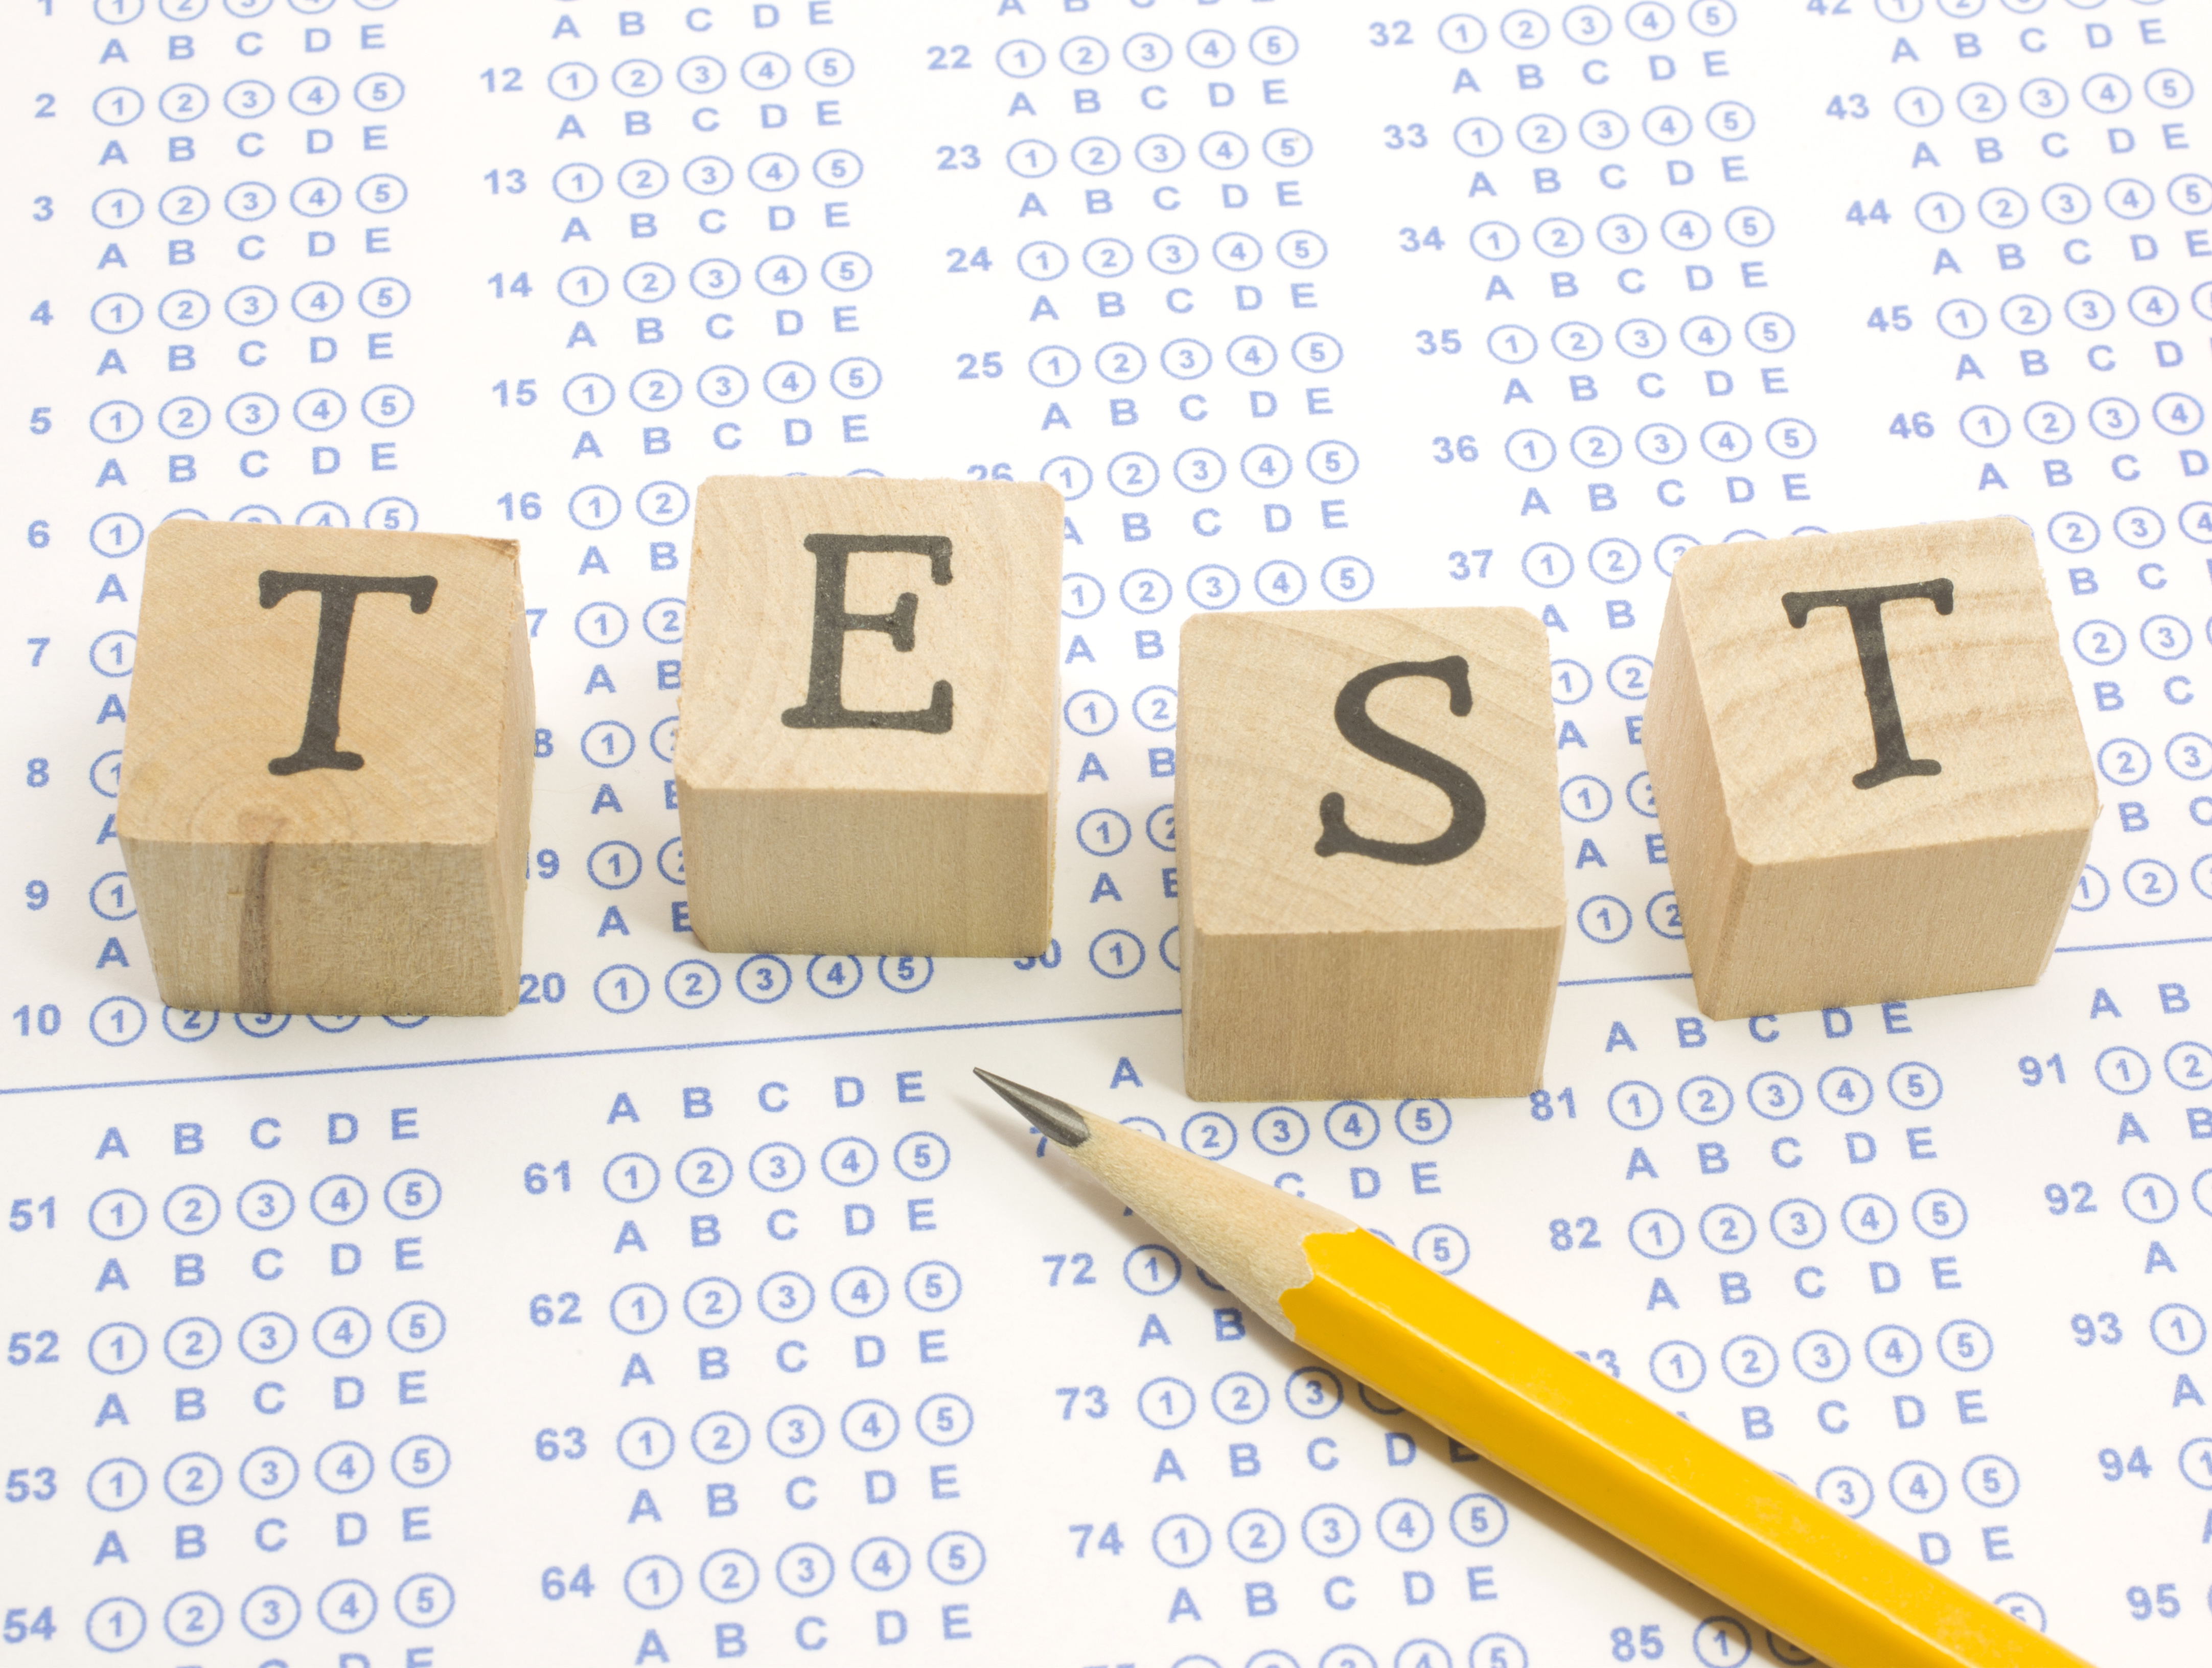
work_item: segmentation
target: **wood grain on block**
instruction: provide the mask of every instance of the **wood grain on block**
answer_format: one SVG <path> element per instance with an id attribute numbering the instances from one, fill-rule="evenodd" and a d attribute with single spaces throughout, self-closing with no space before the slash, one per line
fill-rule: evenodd
<path id="1" fill-rule="evenodd" d="M 2008 518 L 1698 548 L 1682 555 L 1673 574 L 1643 737 L 1699 1005 L 1712 1017 L 1734 1017 L 2032 984 L 2041 974 L 2063 923 L 2099 810 L 2090 761 L 2030 531 Z"/>
<path id="2" fill-rule="evenodd" d="M 1045 485 L 851 478 L 711 477 L 698 494 L 675 767 L 691 930 L 710 950 L 1012 957 L 1042 953 L 1049 946 L 1062 508 L 1059 493 Z"/>
<path id="3" fill-rule="evenodd" d="M 120 783 L 117 826 L 163 1002 L 182 1010 L 337 1014 L 500 1014 L 517 1003 L 534 738 L 532 682 L 515 543 L 463 537 L 177 520 L 162 523 L 150 537 Z"/>
<path id="4" fill-rule="evenodd" d="M 1197 1099 L 1519 1095 L 1540 1083 L 1566 923 L 1557 772 L 1545 632 L 1520 609 L 1451 609 L 1210 614 L 1188 620 L 1182 629 L 1176 812 L 1186 1091 Z"/>

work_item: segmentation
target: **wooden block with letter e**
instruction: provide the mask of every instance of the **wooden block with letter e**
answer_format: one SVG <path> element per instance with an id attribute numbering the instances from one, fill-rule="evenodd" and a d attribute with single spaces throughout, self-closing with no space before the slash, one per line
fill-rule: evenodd
<path id="1" fill-rule="evenodd" d="M 1044 485 L 859 478 L 724 476 L 708 479 L 698 492 L 675 768 L 691 930 L 712 950 L 996 957 L 1041 954 L 1049 946 L 1062 513 L 1059 493 Z"/>
<path id="2" fill-rule="evenodd" d="M 1699 1006 L 1723 1019 L 2024 985 L 2039 978 L 2067 912 L 2099 810 L 2089 756 L 2030 531 L 2008 517 L 1699 548 L 1684 554 L 1673 573 L 1643 736 Z"/>
<path id="3" fill-rule="evenodd" d="M 150 536 L 116 822 L 163 1002 L 183 1010 L 343 1014 L 501 1014 L 517 1003 L 534 742 L 533 693 L 516 544 L 475 537 L 179 520 L 165 521 Z"/>
<path id="4" fill-rule="evenodd" d="M 1565 925 L 1563 853 L 1546 634 L 1525 610 L 1488 608 L 1208 614 L 1188 620 L 1182 631 L 1176 810 L 1186 1092 L 1196 1099 L 1522 1095 L 1540 1083 Z"/>

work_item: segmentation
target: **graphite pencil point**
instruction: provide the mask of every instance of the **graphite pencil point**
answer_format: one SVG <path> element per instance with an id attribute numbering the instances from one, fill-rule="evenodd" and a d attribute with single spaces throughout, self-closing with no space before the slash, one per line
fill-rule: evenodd
<path id="1" fill-rule="evenodd" d="M 1091 1138 L 1091 1131 L 1083 1113 L 1068 1103 L 1015 1083 L 977 1066 L 975 1074 L 1059 1146 L 1078 1148 Z"/>

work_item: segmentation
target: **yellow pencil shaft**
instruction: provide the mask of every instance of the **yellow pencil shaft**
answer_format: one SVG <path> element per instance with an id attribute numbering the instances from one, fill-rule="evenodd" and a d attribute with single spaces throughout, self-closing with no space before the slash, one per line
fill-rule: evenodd
<path id="1" fill-rule="evenodd" d="M 2085 1668 L 2083 1661 L 1824 1505 L 1365 1232 L 1308 1234 L 1302 1245 L 1315 1278 L 1279 1297 L 1300 1343 L 1775 1633 L 1837 1668 Z"/>

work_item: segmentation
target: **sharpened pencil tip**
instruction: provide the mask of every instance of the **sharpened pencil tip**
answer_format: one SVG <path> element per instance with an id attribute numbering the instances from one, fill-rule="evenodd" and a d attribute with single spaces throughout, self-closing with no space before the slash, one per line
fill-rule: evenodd
<path id="1" fill-rule="evenodd" d="M 1084 1113 L 1066 1102 L 1019 1084 L 977 1066 L 975 1074 L 1016 1110 L 1027 1116 L 1039 1131 L 1060 1146 L 1070 1148 L 1079 1146 L 1091 1137 Z"/>

